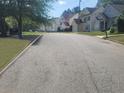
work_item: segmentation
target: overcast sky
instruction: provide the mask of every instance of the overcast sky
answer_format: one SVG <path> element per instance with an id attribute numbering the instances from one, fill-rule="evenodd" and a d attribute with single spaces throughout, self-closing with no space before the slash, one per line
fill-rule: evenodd
<path id="1" fill-rule="evenodd" d="M 63 11 L 69 8 L 72 9 L 74 7 L 79 5 L 79 0 L 58 0 L 58 2 L 56 2 L 53 4 L 53 8 L 50 13 L 51 16 L 54 17 L 59 17 L 61 15 Z M 82 0 L 81 5 L 82 10 L 84 7 L 95 7 L 95 6 L 97 2 L 97 0 Z"/>

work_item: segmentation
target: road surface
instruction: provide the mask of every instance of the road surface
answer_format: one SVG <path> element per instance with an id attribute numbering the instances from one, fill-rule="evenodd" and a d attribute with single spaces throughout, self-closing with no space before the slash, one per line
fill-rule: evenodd
<path id="1" fill-rule="evenodd" d="M 27 52 L 23 55 L 1 76 L 0 77 L 0 93 L 124 93 L 124 46 L 119 44 L 114 43 L 110 41 L 99 39 L 99 38 L 82 35 L 72 34 L 68 34 L 50 33 L 45 35 L 44 35 L 42 39 L 31 47 Z"/>

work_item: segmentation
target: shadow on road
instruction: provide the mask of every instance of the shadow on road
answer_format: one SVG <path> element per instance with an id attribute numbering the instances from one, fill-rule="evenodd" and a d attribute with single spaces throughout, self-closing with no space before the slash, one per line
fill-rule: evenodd
<path id="1" fill-rule="evenodd" d="M 29 40 L 31 42 L 36 39 L 39 35 L 24 35 L 23 38 L 23 40 Z"/>
<path id="2" fill-rule="evenodd" d="M 33 46 L 39 45 L 40 42 L 43 36 L 39 36 L 41 37 L 35 41 L 32 45 Z"/>

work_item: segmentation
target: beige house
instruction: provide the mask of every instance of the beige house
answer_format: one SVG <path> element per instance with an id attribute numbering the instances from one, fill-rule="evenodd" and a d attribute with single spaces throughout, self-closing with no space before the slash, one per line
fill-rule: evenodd
<path id="1" fill-rule="evenodd" d="M 116 21 L 117 17 L 118 17 L 124 13 L 124 5 L 114 4 L 110 4 L 106 6 L 104 12 L 104 13 L 107 17 L 108 18 L 107 21 L 107 28 L 109 28 L 113 25 L 116 25 L 117 23 L 117 19 Z"/>
<path id="2" fill-rule="evenodd" d="M 75 21 L 75 19 L 78 19 L 79 15 L 78 13 L 76 14 L 72 17 L 70 18 L 69 23 L 72 28 L 72 32 L 78 32 L 78 26 Z"/>
<path id="3" fill-rule="evenodd" d="M 82 20 L 79 20 L 79 13 L 75 14 L 71 19 L 70 17 L 69 23 L 72 28 L 72 32 L 76 32 L 81 31 L 79 32 L 83 31 L 83 24 Z"/>
<path id="4" fill-rule="evenodd" d="M 50 18 L 49 24 L 45 25 L 43 25 L 39 28 L 43 31 L 48 32 L 57 32 L 59 27 L 60 27 L 60 19 L 58 18 L 52 18 L 51 20 Z"/>
<path id="5" fill-rule="evenodd" d="M 82 12 L 82 17 L 81 15 L 82 20 L 84 23 L 83 22 L 84 29 L 82 30 L 86 32 L 97 31 L 102 31 L 106 30 L 106 28 L 107 22 L 106 24 L 107 18 L 104 14 L 104 12 L 105 8 L 101 6 L 102 7 L 94 8 L 85 8 Z"/>
<path id="6" fill-rule="evenodd" d="M 83 31 L 88 32 L 94 31 L 92 30 L 92 26 L 95 24 L 92 24 L 93 19 L 93 15 L 92 15 L 95 10 L 96 12 L 96 8 L 92 8 L 86 7 L 88 8 L 84 8 L 81 13 L 81 18 L 83 22 Z"/>
<path id="7" fill-rule="evenodd" d="M 69 23 L 70 19 L 73 15 L 72 14 L 66 17 L 61 16 L 60 19 L 60 30 L 61 30 L 65 31 L 63 30 L 68 29 L 70 28 L 70 24 Z"/>
<path id="8" fill-rule="evenodd" d="M 107 5 L 103 7 L 101 3 L 100 4 L 101 0 L 97 0 L 100 2 L 96 5 L 98 6 L 94 8 L 88 8 L 90 7 L 84 8 L 81 12 L 79 17 L 79 13 L 75 14 L 67 19 L 65 19 L 67 20 L 63 19 L 59 22 L 61 22 L 61 25 L 62 29 L 69 28 L 71 25 L 72 29 L 72 32 L 85 31 L 85 32 L 98 31 L 104 31 L 110 29 L 111 26 L 116 24 L 117 22 L 116 23 L 116 18 L 120 16 L 124 11 L 124 5 L 112 4 Z"/>
<path id="9" fill-rule="evenodd" d="M 103 31 L 109 29 L 110 29 L 111 26 L 117 23 L 116 20 L 116 18 L 120 16 L 124 11 L 124 5 L 112 4 L 110 4 L 104 7 L 102 6 L 95 8 L 87 8 L 83 9 L 83 11 L 81 13 L 81 18 L 83 22 L 83 31 L 89 32 L 94 31 Z"/>
<path id="10" fill-rule="evenodd" d="M 90 19 L 91 23 L 91 30 L 89 31 L 104 31 L 106 28 L 106 24 L 107 18 L 104 14 L 104 7 L 100 7 L 96 9 L 91 15 L 91 21 Z"/>
<path id="11" fill-rule="evenodd" d="M 69 29 L 70 27 L 69 23 L 67 22 L 60 22 L 60 30 L 64 31 L 65 29 Z"/>

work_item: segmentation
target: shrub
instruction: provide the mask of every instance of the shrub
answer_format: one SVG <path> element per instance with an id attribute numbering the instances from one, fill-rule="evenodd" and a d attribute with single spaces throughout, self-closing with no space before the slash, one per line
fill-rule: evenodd
<path id="1" fill-rule="evenodd" d="M 113 27 L 110 28 L 110 33 L 114 33 L 115 32 L 115 28 Z"/>
<path id="2" fill-rule="evenodd" d="M 119 17 L 117 21 L 118 21 L 118 32 L 124 32 L 124 17 Z"/>

